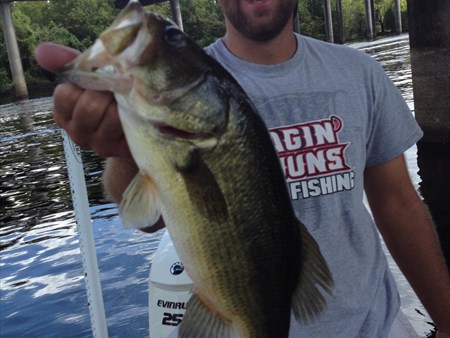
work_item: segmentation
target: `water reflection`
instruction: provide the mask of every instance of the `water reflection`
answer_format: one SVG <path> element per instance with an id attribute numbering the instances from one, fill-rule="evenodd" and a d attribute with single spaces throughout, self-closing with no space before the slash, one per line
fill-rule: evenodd
<path id="1" fill-rule="evenodd" d="M 45 98 L 0 106 L 0 267 L 2 308 L 1 313 L 2 337 L 91 337 L 90 321 L 79 248 L 61 137 L 51 115 L 51 99 Z M 103 160 L 90 152 L 83 152 L 83 159 L 102 284 L 110 337 L 144 337 L 148 335 L 147 300 L 147 283 L 151 257 L 158 244 L 161 233 L 150 235 L 132 231 L 124 231 L 114 205 L 104 200 L 100 182 Z M 408 40 L 395 38 L 386 42 L 353 46 L 362 49 L 383 63 L 387 72 L 398 86 L 408 103 L 413 107 Z M 400 286 L 403 306 L 409 317 L 416 321 L 416 329 L 423 333 L 428 332 L 430 328 L 423 316 L 416 314 L 416 309 L 424 311 L 392 260 L 391 264 Z M 418 184 L 415 150 L 411 148 L 407 155 L 409 169 L 415 183 Z"/>
<path id="2" fill-rule="evenodd" d="M 23 112 L 10 114 L 2 109 L 0 120 L 2 127 L 2 137 L 0 141 L 2 151 L 0 152 L 1 170 L 0 196 L 1 250 L 19 241 L 36 225 L 41 223 L 43 218 L 60 210 L 67 209 L 70 196 L 66 186 L 66 180 L 63 170 L 63 156 L 61 142 L 54 142 L 59 136 L 57 129 L 51 124 L 51 114 L 35 110 L 27 111 L 30 107 L 25 103 L 17 105 L 11 105 L 10 109 Z M 39 241 L 39 238 L 30 238 L 26 241 Z"/>
<path id="3" fill-rule="evenodd" d="M 2 336 L 9 337 L 21 336 L 38 337 L 88 337 L 92 336 L 81 258 L 72 205 L 61 136 L 52 119 L 51 110 L 51 98 L 0 105 L 0 264 L 2 311 L 1 309 Z M 156 249 L 161 234 L 145 235 L 139 232 L 124 231 L 114 205 L 105 201 L 100 184 L 103 160 L 92 153 L 84 151 L 82 157 L 85 164 L 85 173 L 102 282 L 105 294 L 104 298 L 111 337 L 126 335 L 144 337 L 147 333 L 147 283 L 151 255 Z"/>
<path id="4" fill-rule="evenodd" d="M 0 249 L 4 249 L 20 241 L 24 244 L 28 242 L 38 242 L 46 239 L 49 235 L 35 236 L 30 235 L 30 231 L 37 225 L 45 224 L 48 217 L 54 218 L 58 211 L 70 209 L 71 201 L 70 191 L 67 185 L 67 175 L 62 144 L 59 130 L 53 122 L 51 112 L 51 99 L 27 101 L 3 106 L 0 115 L 1 133 L 0 144 L 1 148 L 0 157 L 1 168 L 0 173 L 1 182 L 0 187 Z M 103 199 L 101 190 L 98 180 L 101 170 L 102 162 L 91 153 L 85 153 L 87 167 L 87 182 L 91 190 L 91 197 L 99 202 Z M 66 217 L 64 213 L 59 216 L 61 221 Z"/>
<path id="5" fill-rule="evenodd" d="M 410 54 L 409 43 L 405 36 L 395 37 L 390 39 L 390 42 L 380 44 L 374 41 L 375 45 L 369 44 L 370 45 L 359 49 L 371 55 L 382 64 L 385 71 L 395 84 L 400 90 L 403 96 L 408 103 L 413 103 L 412 86 L 412 80 L 410 60 Z M 355 48 L 359 46 L 359 44 L 355 44 Z"/>

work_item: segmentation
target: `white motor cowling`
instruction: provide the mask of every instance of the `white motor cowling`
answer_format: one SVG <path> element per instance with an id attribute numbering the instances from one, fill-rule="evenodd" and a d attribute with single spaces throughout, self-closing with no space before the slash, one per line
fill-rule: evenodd
<path id="1" fill-rule="evenodd" d="M 150 273 L 149 284 L 149 314 L 150 338 L 166 338 L 173 334 L 177 327 L 182 321 L 187 305 L 192 293 L 192 281 L 187 274 L 176 251 L 169 234 L 166 230 L 162 237 L 158 248 L 154 256 Z"/>

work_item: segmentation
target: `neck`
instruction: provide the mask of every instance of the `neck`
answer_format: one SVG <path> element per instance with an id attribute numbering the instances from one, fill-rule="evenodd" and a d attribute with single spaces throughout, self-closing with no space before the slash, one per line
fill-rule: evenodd
<path id="1" fill-rule="evenodd" d="M 223 39 L 223 41 L 228 49 L 236 56 L 247 61 L 259 64 L 277 64 L 285 62 L 293 56 L 297 48 L 297 42 L 292 29 L 292 21 L 290 20 L 281 33 L 271 40 L 262 42 L 249 39 L 237 32 L 231 24 L 227 21 L 227 31 Z"/>

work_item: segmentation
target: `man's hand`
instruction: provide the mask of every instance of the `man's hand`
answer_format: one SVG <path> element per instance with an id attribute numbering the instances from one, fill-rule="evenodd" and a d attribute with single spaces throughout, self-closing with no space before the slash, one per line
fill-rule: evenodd
<path id="1" fill-rule="evenodd" d="M 91 149 L 101 157 L 131 157 L 119 118 L 116 102 L 112 93 L 108 92 L 99 92 L 83 89 L 71 84 L 65 83 L 57 86 L 53 97 L 54 107 L 53 112 L 55 121 L 61 128 L 65 129 L 73 141 L 82 147 Z M 79 52 L 71 48 L 50 43 L 42 43 L 35 49 L 35 58 L 42 67 L 54 73 L 61 72 L 66 64 L 77 56 Z"/>

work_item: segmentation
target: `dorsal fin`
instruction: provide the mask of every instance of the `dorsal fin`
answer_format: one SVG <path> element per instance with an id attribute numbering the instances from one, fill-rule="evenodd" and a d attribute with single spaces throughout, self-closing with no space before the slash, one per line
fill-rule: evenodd
<path id="1" fill-rule="evenodd" d="M 307 230 L 303 224 L 299 221 L 302 242 L 301 259 L 302 264 L 298 283 L 295 291 L 292 297 L 292 310 L 297 321 L 302 324 L 310 323 L 326 306 L 326 302 L 325 298 L 320 291 L 318 287 L 319 286 L 330 295 L 334 296 L 334 284 L 332 275 L 321 253 L 317 243 Z"/>

